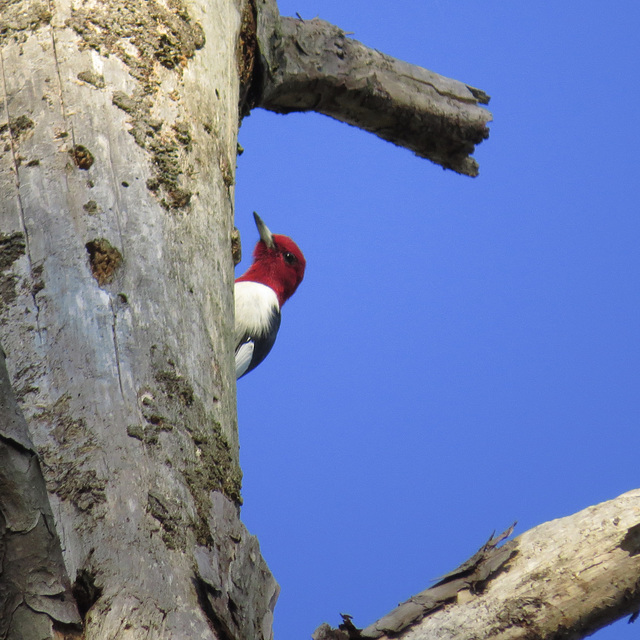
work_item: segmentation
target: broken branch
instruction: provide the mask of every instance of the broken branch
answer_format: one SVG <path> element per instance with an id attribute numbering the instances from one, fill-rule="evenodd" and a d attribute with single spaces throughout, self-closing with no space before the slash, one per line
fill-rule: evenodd
<path id="1" fill-rule="evenodd" d="M 257 0 L 257 42 L 260 58 L 255 105 L 279 113 L 299 111 L 315 111 L 363 129 L 458 173 L 474 176 L 478 175 L 478 164 L 470 155 L 489 134 L 487 124 L 492 118 L 491 113 L 479 105 L 488 103 L 489 97 L 482 91 L 414 65 L 393 58 L 351 39 L 343 30 L 320 19 L 306 20 L 280 16 L 273 0 Z"/>
<path id="2" fill-rule="evenodd" d="M 499 547 L 489 543 L 468 561 L 433 587 L 418 594 L 363 630 L 358 629 L 348 618 L 337 630 L 323 624 L 314 634 L 314 640 L 353 640 L 357 638 L 419 640 L 438 638 L 442 640 L 462 640 L 472 637 L 478 640 L 523 640 L 534 637 L 541 640 L 561 637 L 582 638 L 624 616 L 633 616 L 640 608 L 640 490 L 635 490 L 567 517 L 542 524 Z"/>

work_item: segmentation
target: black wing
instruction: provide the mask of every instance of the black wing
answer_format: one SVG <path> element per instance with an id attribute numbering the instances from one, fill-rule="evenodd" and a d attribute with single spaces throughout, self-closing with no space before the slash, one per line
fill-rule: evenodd
<path id="1" fill-rule="evenodd" d="M 269 323 L 267 331 L 259 337 L 255 337 L 249 334 L 245 335 L 236 348 L 235 354 L 236 370 L 237 380 L 256 367 L 264 360 L 271 350 L 275 342 L 280 325 L 281 319 L 280 311 L 274 307 Z"/>

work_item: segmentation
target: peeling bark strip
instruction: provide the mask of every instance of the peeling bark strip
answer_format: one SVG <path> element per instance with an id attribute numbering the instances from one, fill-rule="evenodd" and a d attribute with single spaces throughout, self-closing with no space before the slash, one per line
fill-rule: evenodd
<path id="1" fill-rule="evenodd" d="M 314 640 L 344 639 L 355 640 L 362 638 L 379 638 L 386 635 L 396 635 L 418 622 L 424 617 L 446 605 L 457 600 L 461 592 L 466 591 L 475 594 L 480 593 L 491 578 L 500 571 L 508 567 L 508 561 L 517 554 L 517 544 L 512 540 L 498 549 L 498 544 L 512 534 L 515 524 L 499 536 L 490 538 L 475 554 L 456 569 L 442 577 L 436 585 L 425 590 L 401 604 L 388 614 L 365 629 L 358 629 L 352 622 L 352 616 L 342 614 L 343 622 L 337 631 L 323 624 L 314 634 Z"/>
<path id="2" fill-rule="evenodd" d="M 478 175 L 478 163 L 470 157 L 476 146 L 489 136 L 487 124 L 492 118 L 490 112 L 478 105 L 488 103 L 489 97 L 481 91 L 458 81 L 446 78 L 420 67 L 389 57 L 350 38 L 339 28 L 319 19 L 303 20 L 280 16 L 273 0 L 257 0 L 258 21 L 257 38 L 263 66 L 256 105 L 280 113 L 312 110 L 366 130 L 458 173 L 474 176 Z"/>
<path id="3" fill-rule="evenodd" d="M 18 278 L 15 274 L 11 273 L 11 267 L 16 260 L 25 253 L 26 246 L 25 241 L 24 234 L 17 232 L 10 235 L 0 234 L 0 309 L 5 305 L 11 304 L 17 297 L 17 290 Z"/>
<path id="4" fill-rule="evenodd" d="M 70 625 L 77 628 L 81 622 L 71 591 L 69 580 L 65 570 L 59 542 L 56 535 L 44 482 L 30 438 L 25 420 L 19 409 L 9 381 L 4 355 L 0 348 L 0 488 L 0 581 L 0 638 L 47 638 Z"/>
<path id="5" fill-rule="evenodd" d="M 314 640 L 351 640 L 357 638 L 400 638 L 404 640 L 466 640 L 471 637 L 477 640 L 542 640 L 563 637 L 582 638 L 624 616 L 635 614 L 640 608 L 640 490 L 635 490 L 567 517 L 542 524 L 496 549 L 494 540 L 435 586 L 411 598 L 386 616 L 363 630 L 357 629 L 347 616 L 338 630 L 323 624 L 314 634 Z"/>
<path id="6" fill-rule="evenodd" d="M 243 639 L 250 640 L 269 637 L 273 619 L 273 613 L 280 589 L 261 556 L 257 539 L 249 533 L 237 517 L 237 506 L 218 491 L 211 493 L 211 506 L 208 516 L 209 529 L 217 532 L 218 548 L 201 546 L 196 548 L 195 555 L 197 566 L 198 591 L 201 605 L 217 634 L 219 640 Z"/>
<path id="7" fill-rule="evenodd" d="M 384 617 L 353 637 L 375 638 L 399 633 L 446 604 L 456 600 L 461 592 L 465 591 L 475 594 L 481 593 L 487 582 L 496 574 L 507 567 L 509 560 L 517 554 L 517 544 L 514 540 L 497 549 L 497 546 L 501 541 L 510 536 L 516 524 L 497 537 L 491 537 L 476 554 L 456 569 L 445 576 L 435 585 L 410 598 Z"/>

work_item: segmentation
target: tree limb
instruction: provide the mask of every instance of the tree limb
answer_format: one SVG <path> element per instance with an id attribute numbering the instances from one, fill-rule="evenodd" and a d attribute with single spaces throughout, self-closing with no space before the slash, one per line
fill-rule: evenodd
<path id="1" fill-rule="evenodd" d="M 314 634 L 315 640 L 342 640 L 360 638 L 419 640 L 433 639 L 444 640 L 481 639 L 504 640 L 570 638 L 582 638 L 622 617 L 635 614 L 640 608 L 640 490 L 634 490 L 610 501 L 588 508 L 571 516 L 542 524 L 498 548 L 492 540 L 472 558 L 433 587 L 418 594 L 363 630 L 356 629 L 348 615 L 338 631 L 323 624 Z"/>
<path id="2" fill-rule="evenodd" d="M 477 145 L 489 136 L 487 124 L 492 118 L 490 112 L 478 105 L 488 103 L 489 97 L 482 91 L 414 65 L 393 58 L 351 39 L 339 28 L 319 19 L 305 20 L 279 16 L 277 7 L 272 0 L 257 0 L 257 44 L 260 52 L 259 79 L 253 102 L 257 106 L 280 113 L 299 111 L 315 111 L 366 130 L 447 168 L 466 175 L 477 176 L 479 164 L 470 157 Z"/>

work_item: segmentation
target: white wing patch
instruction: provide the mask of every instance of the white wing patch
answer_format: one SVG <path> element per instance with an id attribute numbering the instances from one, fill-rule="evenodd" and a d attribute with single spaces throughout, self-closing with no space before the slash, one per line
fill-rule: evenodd
<path id="1" fill-rule="evenodd" d="M 235 282 L 235 341 L 236 347 L 248 335 L 260 337 L 269 326 L 269 321 L 275 310 L 279 310 L 278 300 L 274 291 L 266 285 L 250 281 Z"/>
<path id="2" fill-rule="evenodd" d="M 235 282 L 234 292 L 235 296 L 235 350 L 236 378 L 240 377 L 246 373 L 251 364 L 255 348 L 254 339 L 260 339 L 265 333 L 269 331 L 274 313 L 279 312 L 279 304 L 275 292 L 269 287 L 263 284 L 250 281 Z"/>

